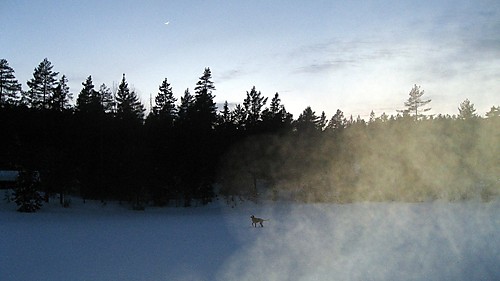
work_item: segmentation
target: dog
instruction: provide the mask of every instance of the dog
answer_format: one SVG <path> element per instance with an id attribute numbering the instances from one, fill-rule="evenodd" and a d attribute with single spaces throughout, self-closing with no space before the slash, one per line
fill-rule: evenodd
<path id="1" fill-rule="evenodd" d="M 252 222 L 252 226 L 257 227 L 258 222 L 262 228 L 263 226 L 264 228 L 263 223 L 264 221 L 268 221 L 268 219 L 266 219 L 258 218 L 253 215 L 251 217 Z"/>

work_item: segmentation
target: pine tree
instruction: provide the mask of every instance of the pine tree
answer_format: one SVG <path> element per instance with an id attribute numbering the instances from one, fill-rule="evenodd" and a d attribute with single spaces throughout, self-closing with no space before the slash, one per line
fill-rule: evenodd
<path id="1" fill-rule="evenodd" d="M 258 93 L 254 85 L 249 93 L 247 90 L 247 95 L 243 103 L 244 108 L 247 113 L 247 118 L 246 123 L 247 127 L 255 127 L 258 122 L 262 120 L 262 109 L 268 100 L 262 96 L 260 90 Z"/>
<path id="2" fill-rule="evenodd" d="M 117 116 L 120 120 L 133 121 L 137 121 L 141 122 L 143 121 L 145 109 L 134 91 L 130 91 L 127 84 L 125 77 L 124 73 L 116 95 L 117 107 Z"/>
<path id="3" fill-rule="evenodd" d="M 476 109 L 474 108 L 474 104 L 472 104 L 467 98 L 465 101 L 461 103 L 459 109 L 458 107 L 459 113 L 458 118 L 464 120 L 468 120 L 478 118 L 478 116 L 476 113 Z"/>
<path id="4" fill-rule="evenodd" d="M 21 84 L 16 80 L 14 75 L 14 71 L 9 65 L 6 59 L 0 59 L 0 106 L 7 104 L 15 104 L 19 98 L 21 91 Z"/>
<path id="5" fill-rule="evenodd" d="M 245 123 L 247 119 L 247 115 L 248 113 L 245 109 L 241 104 L 237 104 L 231 113 L 232 122 L 236 125 L 237 129 L 242 130 L 246 129 L 245 128 Z"/>
<path id="6" fill-rule="evenodd" d="M 114 96 L 109 88 L 103 82 L 99 88 L 98 94 L 101 105 L 104 112 L 104 113 L 109 114 L 113 114 L 117 111 L 115 110 L 116 102 Z"/>
<path id="7" fill-rule="evenodd" d="M 59 73 L 52 70 L 53 66 L 49 60 L 46 57 L 35 69 L 33 74 L 33 78 L 27 82 L 30 89 L 23 95 L 21 102 L 29 107 L 41 109 L 42 108 L 49 108 L 53 93 L 56 88 L 58 84 L 56 78 Z"/>
<path id="8" fill-rule="evenodd" d="M 424 90 L 420 90 L 420 86 L 417 86 L 416 83 L 408 95 L 410 96 L 408 99 L 404 104 L 407 108 L 403 110 L 399 110 L 397 111 L 403 113 L 403 115 L 408 114 L 413 114 L 415 121 L 426 116 L 423 113 L 428 111 L 432 109 L 430 108 L 425 108 L 426 105 L 432 101 L 430 99 L 426 100 L 423 100 L 422 97 L 424 93 Z"/>
<path id="9" fill-rule="evenodd" d="M 54 90 L 53 95 L 51 98 L 50 106 L 52 110 L 58 111 L 62 111 L 69 108 L 70 106 L 70 100 L 72 99 L 72 95 L 69 90 L 69 86 L 67 84 L 68 80 L 64 74 L 59 81 L 55 89 Z"/>
<path id="10" fill-rule="evenodd" d="M 285 127 L 290 127 L 293 118 L 292 114 L 288 113 L 285 108 L 281 103 L 278 92 L 272 99 L 269 108 L 264 109 L 262 113 L 262 118 L 268 131 L 275 132 L 287 128 Z"/>
<path id="11" fill-rule="evenodd" d="M 309 105 L 299 116 L 298 118 L 295 122 L 295 127 L 298 132 L 309 133 L 311 133 L 315 131 L 321 131 L 321 126 L 320 119 L 311 108 Z"/>
<path id="12" fill-rule="evenodd" d="M 347 123 L 347 121 L 343 113 L 340 109 L 337 109 L 335 115 L 333 115 L 328 124 L 327 129 L 334 131 L 338 131 L 343 129 L 346 127 Z"/>

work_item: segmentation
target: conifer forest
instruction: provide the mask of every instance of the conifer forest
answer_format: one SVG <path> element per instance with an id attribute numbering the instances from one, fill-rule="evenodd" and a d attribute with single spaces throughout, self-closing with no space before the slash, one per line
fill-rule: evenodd
<path id="1" fill-rule="evenodd" d="M 64 204 L 66 195 L 77 196 L 84 199 L 119 200 L 135 207 L 176 205 L 187 206 L 205 204 L 219 197 L 230 201 L 286 198 L 302 202 L 400 201 L 413 202 L 442 199 L 447 200 L 462 200 L 474 197 L 489 200 L 500 193 L 500 106 L 494 104 L 488 112 L 477 112 L 472 101 L 466 100 L 459 104 L 455 115 L 431 114 L 432 102 L 419 85 L 409 85 L 407 93 L 401 93 L 401 108 L 396 115 L 371 113 L 369 120 L 345 114 L 339 109 L 329 118 L 325 112 L 317 113 L 308 105 L 296 119 L 286 108 L 278 93 L 265 97 L 255 86 L 248 90 L 242 104 L 217 106 L 214 100 L 217 85 L 213 82 L 211 68 L 205 68 L 194 88 L 173 94 L 168 78 L 158 82 L 158 92 L 153 96 L 151 109 L 147 111 L 134 90 L 130 88 L 125 73 L 116 88 L 112 89 L 107 85 L 94 85 L 91 74 L 81 84 L 81 89 L 69 89 L 67 76 L 56 71 L 49 59 L 44 59 L 35 69 L 24 90 L 5 58 L 0 60 L 0 169 L 39 173 L 39 183 L 34 187 L 45 194 L 54 195 Z"/>

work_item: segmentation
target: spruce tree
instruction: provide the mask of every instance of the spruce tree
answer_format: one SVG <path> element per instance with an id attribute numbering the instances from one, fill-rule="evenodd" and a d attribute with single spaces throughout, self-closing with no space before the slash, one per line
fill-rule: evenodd
<path id="1" fill-rule="evenodd" d="M 155 99 L 155 105 L 153 108 L 153 113 L 161 120 L 168 120 L 171 124 L 176 117 L 177 115 L 177 110 L 175 104 L 177 100 L 173 95 L 172 89 L 166 77 L 162 83 L 159 87 L 159 91 Z"/>
<path id="2" fill-rule="evenodd" d="M 144 115 L 145 110 L 143 105 L 140 101 L 138 97 L 135 92 L 130 90 L 126 81 L 125 74 L 123 74 L 122 80 L 118 88 L 117 95 L 116 93 L 117 110 L 116 114 L 118 119 L 122 120 L 131 121 L 137 121 L 142 122 Z"/>
<path id="3" fill-rule="evenodd" d="M 17 184 L 14 195 L 14 200 L 18 206 L 18 212 L 35 212 L 42 207 L 42 197 L 38 191 L 40 183 L 38 173 L 33 171 L 22 170 L 19 174 L 17 180 Z"/>
<path id="4" fill-rule="evenodd" d="M 99 94 L 94 90 L 94 86 L 92 81 L 92 77 L 89 75 L 85 81 L 81 83 L 83 87 L 80 92 L 77 98 L 76 104 L 76 108 L 77 112 L 83 113 L 87 113 L 94 112 L 98 111 L 99 107 L 96 108 L 96 98 Z M 97 106 L 100 106 L 100 103 L 97 99 Z"/>
<path id="5" fill-rule="evenodd" d="M 22 103 L 32 108 L 45 109 L 50 107 L 50 103 L 55 90 L 58 85 L 57 76 L 59 73 L 52 70 L 53 66 L 51 62 L 46 58 L 34 69 L 33 78 L 27 82 L 29 90 L 23 94 Z"/>
<path id="6" fill-rule="evenodd" d="M 184 92 L 183 96 L 181 97 L 180 104 L 178 108 L 178 115 L 179 121 L 181 124 L 185 124 L 190 123 L 191 116 L 194 109 L 194 98 L 192 94 L 190 92 L 188 87 Z"/>
<path id="7" fill-rule="evenodd" d="M 212 78 L 210 68 L 205 68 L 203 75 L 199 79 L 195 88 L 195 98 L 194 105 L 195 121 L 201 130 L 205 131 L 213 129 L 216 123 L 217 119 L 217 108 L 213 98 L 215 97 L 212 93 L 215 89 L 212 81 L 211 80 Z"/>
<path id="8" fill-rule="evenodd" d="M 19 98 L 21 91 L 21 84 L 17 81 L 15 77 L 13 68 L 10 67 L 6 59 L 0 59 L 0 106 L 7 104 L 15 104 Z"/>
<path id="9" fill-rule="evenodd" d="M 63 75 L 58 82 L 56 87 L 51 98 L 50 104 L 50 108 L 56 111 L 62 111 L 69 108 L 70 106 L 70 100 L 72 99 L 72 95 L 69 90 L 69 86 L 67 84 L 68 81 L 65 75 Z"/>

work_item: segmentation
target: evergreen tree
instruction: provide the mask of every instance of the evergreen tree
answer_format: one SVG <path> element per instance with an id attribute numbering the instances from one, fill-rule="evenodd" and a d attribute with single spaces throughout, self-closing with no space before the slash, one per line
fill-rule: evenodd
<path id="1" fill-rule="evenodd" d="M 55 110 L 56 111 L 62 111 L 69 108 L 70 106 L 69 102 L 72 98 L 72 94 L 69 91 L 69 87 L 67 84 L 68 81 L 65 75 L 63 75 L 58 82 L 57 86 L 54 90 L 50 105 L 51 109 Z"/>
<path id="2" fill-rule="evenodd" d="M 370 112 L 369 119 L 369 123 L 374 123 L 376 120 L 376 116 L 373 110 Z M 407 112 L 406 110 L 405 112 Z"/>
<path id="3" fill-rule="evenodd" d="M 263 106 L 267 103 L 267 99 L 262 96 L 260 90 L 258 93 L 254 85 L 249 93 L 247 90 L 247 95 L 243 103 L 244 108 L 247 113 L 246 119 L 246 125 L 251 128 L 256 126 L 261 120 L 262 110 Z"/>
<path id="4" fill-rule="evenodd" d="M 458 107 L 459 113 L 458 118 L 464 120 L 466 120 L 478 118 L 478 116 L 476 113 L 476 109 L 474 108 L 474 104 L 472 104 L 467 98 L 465 101 L 461 103 L 459 109 Z"/>
<path id="5" fill-rule="evenodd" d="M 416 83 L 408 95 L 410 96 L 408 99 L 404 104 L 407 108 L 403 110 L 398 110 L 398 112 L 400 112 L 404 114 L 413 114 L 415 121 L 426 116 L 423 113 L 428 111 L 432 109 L 430 108 L 425 108 L 426 105 L 432 101 L 430 99 L 426 100 L 423 100 L 422 97 L 424 93 L 424 90 L 420 90 L 420 86 L 417 86 Z"/>
<path id="6" fill-rule="evenodd" d="M 230 108 L 229 110 L 229 105 L 227 101 L 227 100 L 224 102 L 223 109 L 220 113 L 219 124 L 225 125 L 233 123 L 232 122 L 232 116 Z"/>
<path id="7" fill-rule="evenodd" d="M 181 98 L 181 100 L 180 104 L 178 108 L 178 115 L 180 122 L 184 123 L 188 123 L 189 118 L 190 120 L 190 114 L 191 116 L 194 106 L 194 98 L 191 94 L 189 90 L 189 88 L 187 88 L 184 92 L 184 94 Z"/>
<path id="8" fill-rule="evenodd" d="M 336 115 L 333 115 L 328 124 L 327 129 L 334 131 L 338 131 L 343 129 L 346 127 L 347 123 L 347 121 L 344 116 L 343 112 L 339 109 L 338 108 L 335 114 Z"/>
<path id="9" fill-rule="evenodd" d="M 489 119 L 499 118 L 500 116 L 500 106 L 492 106 L 490 110 L 486 113 L 486 117 Z"/>
<path id="10" fill-rule="evenodd" d="M 109 88 L 103 82 L 99 88 L 98 94 L 101 104 L 102 108 L 106 114 L 113 114 L 117 111 L 115 110 L 116 102 L 114 96 Z"/>
<path id="11" fill-rule="evenodd" d="M 321 131 L 325 130 L 328 123 L 327 120 L 326 115 L 324 111 L 323 110 L 320 116 L 319 123 L 318 125 L 320 130 Z"/>
<path id="12" fill-rule="evenodd" d="M 236 125 L 237 129 L 242 130 L 246 129 L 245 128 L 245 123 L 248 118 L 247 117 L 248 113 L 245 109 L 241 104 L 237 104 L 233 110 L 231 114 L 231 115 L 233 121 L 232 122 Z"/>
<path id="13" fill-rule="evenodd" d="M 159 87 L 159 91 L 155 99 L 155 105 L 153 108 L 153 113 L 162 120 L 167 120 L 172 124 L 177 115 L 177 110 L 175 106 L 175 103 L 177 100 L 173 95 L 172 89 L 166 77 Z"/>
<path id="14" fill-rule="evenodd" d="M 29 107 L 41 109 L 42 108 L 49 108 L 52 98 L 54 91 L 58 85 L 58 82 L 56 78 L 59 73 L 52 70 L 53 66 L 51 62 L 46 58 L 34 69 L 33 78 L 27 82 L 30 89 L 26 92 L 24 94 L 21 102 Z"/>
<path id="15" fill-rule="evenodd" d="M 203 75 L 199 79 L 195 88 L 195 98 L 194 105 L 195 119 L 198 127 L 203 131 L 205 131 L 213 129 L 216 123 L 217 119 L 217 108 L 213 98 L 215 97 L 212 93 L 215 89 L 215 88 L 211 80 L 212 78 L 210 68 L 205 68 Z"/>
<path id="16" fill-rule="evenodd" d="M 92 81 L 92 77 L 89 75 L 85 81 L 81 83 L 83 87 L 80 92 L 77 98 L 76 105 L 76 110 L 81 113 L 85 113 L 98 112 L 100 108 L 100 102 L 97 97 L 98 97 L 98 93 L 94 90 L 94 86 Z"/>
<path id="17" fill-rule="evenodd" d="M 116 95 L 117 109 L 116 116 L 117 114 L 118 119 L 128 121 L 137 121 L 142 122 L 144 115 L 145 110 L 143 105 L 134 91 L 132 91 L 128 88 L 128 84 L 125 78 L 125 74 L 123 74 L 122 80 L 120 84 Z"/>
<path id="18" fill-rule="evenodd" d="M 21 90 L 21 85 L 16 79 L 14 74 L 14 70 L 10 67 L 6 59 L 0 59 L 0 107 L 6 104 L 14 104 L 18 101 Z"/>
<path id="19" fill-rule="evenodd" d="M 268 131 L 275 132 L 289 127 L 293 120 L 292 114 L 288 113 L 285 108 L 281 103 L 281 100 L 278 93 L 275 93 L 275 95 L 272 99 L 269 107 L 263 110 L 262 114 L 262 118 L 266 128 Z"/>
<path id="20" fill-rule="evenodd" d="M 305 133 L 311 133 L 317 131 L 321 131 L 322 129 L 320 119 L 311 108 L 309 105 L 299 116 L 297 120 L 294 122 L 295 127 L 298 132 Z"/>
<path id="21" fill-rule="evenodd" d="M 28 171 L 24 170 L 19 173 L 17 180 L 17 184 L 14 195 L 14 200 L 18 206 L 18 212 L 35 212 L 42 207 L 42 197 L 38 190 L 40 183 L 38 173 L 33 171 Z"/>

